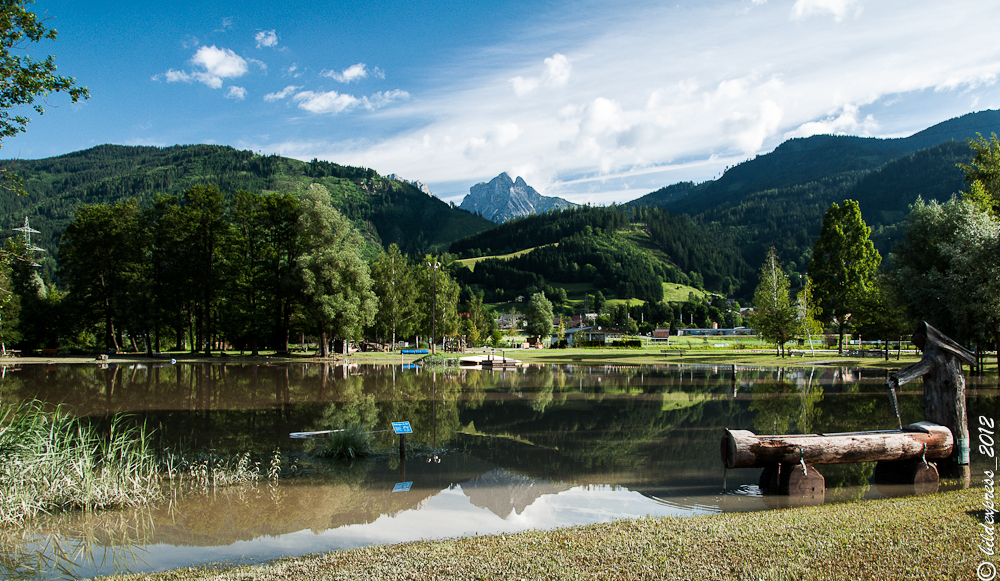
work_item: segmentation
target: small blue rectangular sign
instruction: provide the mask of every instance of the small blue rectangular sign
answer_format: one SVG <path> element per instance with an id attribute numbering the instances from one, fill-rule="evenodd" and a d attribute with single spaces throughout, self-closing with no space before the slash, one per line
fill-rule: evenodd
<path id="1" fill-rule="evenodd" d="M 410 423 L 407 421 L 402 422 L 392 422 L 392 427 L 395 434 L 409 434 L 413 433 Z"/>
<path id="2" fill-rule="evenodd" d="M 392 492 L 407 492 L 411 489 L 413 482 L 409 481 L 410 482 L 404 482 L 395 484 Z"/>

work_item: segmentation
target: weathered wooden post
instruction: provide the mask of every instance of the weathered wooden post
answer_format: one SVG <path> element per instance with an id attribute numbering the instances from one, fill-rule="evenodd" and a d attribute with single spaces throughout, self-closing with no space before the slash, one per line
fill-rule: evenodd
<path id="1" fill-rule="evenodd" d="M 938 471 L 942 476 L 962 479 L 967 482 L 971 479 L 970 458 L 970 444 L 966 408 L 965 381 L 962 369 L 963 362 L 971 366 L 975 364 L 975 355 L 923 320 L 917 326 L 911 341 L 923 352 L 922 359 L 917 363 L 901 370 L 892 376 L 887 383 L 887 388 L 892 389 L 922 376 L 924 384 L 923 405 L 926 420 L 950 428 L 956 445 L 949 457 L 938 462 Z"/>

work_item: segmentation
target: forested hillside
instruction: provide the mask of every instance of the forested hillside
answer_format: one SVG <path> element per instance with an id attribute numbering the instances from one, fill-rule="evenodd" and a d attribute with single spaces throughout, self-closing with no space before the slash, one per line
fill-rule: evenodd
<path id="1" fill-rule="evenodd" d="M 688 216 L 678 216 L 657 208 L 626 208 L 613 206 L 604 208 L 581 207 L 512 220 L 496 228 L 453 243 L 450 250 L 461 258 L 512 254 L 531 249 L 514 257 L 481 259 L 472 270 L 457 272 L 461 281 L 484 293 L 486 302 L 504 301 L 539 291 L 555 296 L 554 287 L 574 286 L 586 292 L 600 291 L 621 299 L 662 300 L 664 283 L 679 283 L 714 289 L 727 293 L 736 292 L 740 280 L 749 276 L 753 270 L 743 259 L 727 233 L 720 228 L 700 225 Z"/>
<path id="2" fill-rule="evenodd" d="M 196 184 L 215 185 L 228 197 L 240 190 L 256 193 L 277 192 L 301 195 L 313 184 L 320 184 L 330 192 L 333 204 L 361 230 L 369 240 L 380 246 L 396 243 L 406 252 L 418 253 L 447 246 L 451 241 L 491 227 L 492 223 L 420 192 L 411 185 L 383 178 L 371 169 L 344 166 L 315 160 L 309 163 L 274 155 L 263 156 L 229 147 L 208 145 L 176 146 L 163 148 L 104 145 L 87 150 L 49 159 L 2 161 L 0 168 L 13 171 L 23 178 L 27 196 L 8 194 L 0 198 L 0 227 L 6 231 L 23 223 L 24 216 L 30 216 L 32 227 L 40 231 L 31 241 L 54 254 L 59 236 L 80 206 L 101 203 L 113 203 L 130 198 L 138 199 L 140 205 L 148 206 L 157 194 L 180 195 Z"/>
<path id="3" fill-rule="evenodd" d="M 899 225 L 916 199 L 944 201 L 964 188 L 964 173 L 956 164 L 970 161 L 972 153 L 965 139 L 997 131 L 1000 126 L 1000 111 L 984 111 L 949 120 L 904 139 L 880 139 L 822 135 L 787 141 L 769 153 L 729 168 L 720 179 L 699 184 L 682 183 L 669 186 L 629 203 L 625 207 L 659 207 L 674 214 L 689 215 L 694 224 L 714 232 L 739 249 L 743 261 L 755 268 L 761 264 L 768 247 L 776 247 L 795 284 L 806 271 L 823 213 L 832 203 L 850 199 L 858 201 L 865 221 L 873 229 L 872 239 L 884 257 L 900 237 Z M 739 296 L 749 296 L 755 283 L 753 272 L 731 272 Z M 706 288 L 725 290 L 710 283 L 720 281 L 706 277 Z"/>

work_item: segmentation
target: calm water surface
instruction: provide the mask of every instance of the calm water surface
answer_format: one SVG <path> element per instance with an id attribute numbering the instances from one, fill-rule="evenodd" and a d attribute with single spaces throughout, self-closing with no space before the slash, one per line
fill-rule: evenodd
<path id="1" fill-rule="evenodd" d="M 0 396 L 5 404 L 36 398 L 97 421 L 120 413 L 156 429 L 157 446 L 231 454 L 251 452 L 265 457 L 276 450 L 299 468 L 300 476 L 269 484 L 211 489 L 165 487 L 165 500 L 144 510 L 53 515 L 18 531 L 0 531 L 0 575 L 53 578 L 87 577 L 126 571 L 153 571 L 219 561 L 255 563 L 281 557 L 371 545 L 558 527 L 649 515 L 685 516 L 730 511 L 764 510 L 782 505 L 782 499 L 761 496 L 756 485 L 760 469 L 723 470 L 718 447 L 724 427 L 766 433 L 830 432 L 895 428 L 896 421 L 883 390 L 886 372 L 843 368 L 764 369 L 756 368 L 652 366 L 621 367 L 543 366 L 503 372 L 331 366 L 324 364 L 253 365 L 227 364 L 125 365 L 10 366 L 0 369 Z M 407 459 L 394 455 L 351 465 L 321 460 L 310 454 L 311 441 L 288 438 L 290 433 L 362 424 L 372 430 L 382 447 L 398 447 L 398 438 L 388 430 L 393 421 L 409 421 L 413 427 Z M 879 497 L 899 492 L 868 485 L 873 464 L 821 467 L 827 482 L 827 502 Z M 996 377 L 969 379 L 970 424 L 980 414 L 996 416 Z M 900 397 L 903 423 L 922 420 L 919 385 L 906 387 Z"/>

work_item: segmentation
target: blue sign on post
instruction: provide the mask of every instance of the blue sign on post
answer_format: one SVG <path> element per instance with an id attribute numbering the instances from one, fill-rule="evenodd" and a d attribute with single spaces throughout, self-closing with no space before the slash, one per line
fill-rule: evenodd
<path id="1" fill-rule="evenodd" d="M 405 421 L 403 422 L 392 422 L 392 427 L 395 434 L 412 434 L 413 431 L 409 422 Z"/>
<path id="2" fill-rule="evenodd" d="M 413 482 L 409 481 L 410 482 L 404 482 L 395 484 L 392 492 L 407 492 L 411 489 Z"/>

